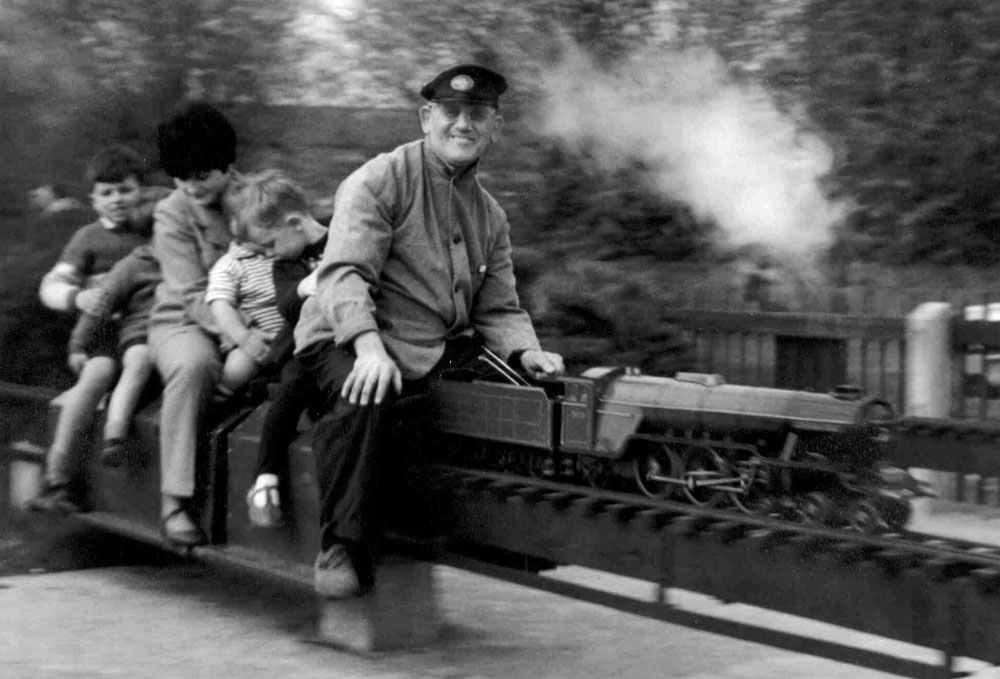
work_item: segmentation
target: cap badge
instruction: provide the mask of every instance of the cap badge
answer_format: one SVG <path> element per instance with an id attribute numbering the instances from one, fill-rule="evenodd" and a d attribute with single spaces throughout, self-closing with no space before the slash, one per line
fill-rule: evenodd
<path id="1" fill-rule="evenodd" d="M 461 75 L 458 75 L 451 79 L 450 84 L 451 88 L 460 92 L 465 92 L 471 90 L 474 85 L 472 78 L 465 74 Z"/>

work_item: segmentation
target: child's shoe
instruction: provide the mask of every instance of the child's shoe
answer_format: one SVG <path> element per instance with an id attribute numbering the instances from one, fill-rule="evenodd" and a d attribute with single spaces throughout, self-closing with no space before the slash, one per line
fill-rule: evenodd
<path id="1" fill-rule="evenodd" d="M 278 477 L 273 474 L 261 474 L 257 478 L 253 486 L 249 491 L 247 495 L 248 516 L 252 524 L 260 528 L 272 528 L 280 526 L 283 522 L 278 485 Z"/>
<path id="2" fill-rule="evenodd" d="M 63 485 L 46 485 L 41 494 L 25 502 L 25 509 L 32 512 L 61 515 L 80 513 L 82 509 L 80 505 L 74 498 L 67 486 Z"/>
<path id="3" fill-rule="evenodd" d="M 106 440 L 99 454 L 99 458 L 103 466 L 110 468 L 116 468 L 121 466 L 125 461 L 126 455 L 125 440 L 122 438 L 112 438 Z"/>

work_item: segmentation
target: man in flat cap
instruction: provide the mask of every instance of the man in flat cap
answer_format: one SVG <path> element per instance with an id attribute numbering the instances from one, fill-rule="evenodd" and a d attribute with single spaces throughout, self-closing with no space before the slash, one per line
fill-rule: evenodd
<path id="1" fill-rule="evenodd" d="M 503 123 L 498 102 L 508 85 L 502 76 L 481 66 L 463 65 L 448 69 L 424 85 L 419 94 L 428 101 L 418 111 L 424 137 L 373 158 L 345 179 L 337 191 L 327 246 L 317 272 L 316 293 L 305 301 L 295 332 L 297 355 L 323 388 L 325 413 L 316 425 L 313 442 L 321 504 L 321 549 L 315 563 L 315 588 L 323 598 L 356 596 L 374 586 L 373 552 L 380 506 L 392 498 L 380 497 L 379 455 L 392 416 L 390 408 L 398 396 L 419 393 L 436 372 L 474 360 L 483 345 L 529 376 L 556 375 L 564 370 L 561 356 L 541 349 L 528 314 L 520 307 L 513 274 L 508 221 L 503 210 L 476 178 L 477 165 L 488 147 L 499 139 Z"/>

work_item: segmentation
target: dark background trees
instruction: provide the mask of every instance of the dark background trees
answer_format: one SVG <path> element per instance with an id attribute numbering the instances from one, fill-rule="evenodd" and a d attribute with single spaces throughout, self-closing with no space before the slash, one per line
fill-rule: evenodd
<path id="1" fill-rule="evenodd" d="M 509 122 L 506 138 L 485 166 L 483 178 L 510 214 L 522 254 L 525 294 L 551 329 L 581 327 L 580 336 L 601 339 L 607 351 L 637 352 L 632 339 L 662 332 L 627 320 L 623 298 L 637 299 L 649 309 L 677 302 L 676 285 L 668 275 L 675 262 L 703 262 L 723 278 L 734 275 L 726 263 L 753 251 L 754 229 L 724 223 L 727 212 L 700 205 L 662 179 L 678 162 L 669 143 L 648 153 L 669 116 L 648 115 L 631 138 L 620 130 L 629 109 L 675 105 L 679 90 L 706 76 L 679 120 L 692 119 L 722 101 L 739 103 L 731 112 L 737 121 L 748 102 L 766 100 L 768 112 L 796 144 L 804 139 L 829 159 L 812 182 L 832 209 L 828 239 L 814 262 L 825 277 L 849 263 L 972 265 L 986 273 L 1000 261 L 997 196 L 1000 98 L 1000 19 L 989 0 L 888 0 L 882 3 L 808 0 L 523 0 L 515 3 L 489 0 L 221 0 L 0 0 L 0 216 L 7 246 L 0 286 L 5 351 L 50 334 L 33 296 L 39 275 L 52 264 L 71 227 L 29 216 L 24 193 L 40 183 L 63 182 L 81 199 L 87 191 L 80 177 L 86 156 L 111 139 L 131 143 L 155 165 L 152 126 L 180 97 L 206 97 L 227 108 L 239 123 L 242 168 L 282 165 L 298 176 L 317 199 L 331 196 L 338 181 L 367 157 L 419 133 L 412 112 L 422 80 L 455 61 L 476 61 L 504 71 L 513 85 L 503 111 Z M 593 107 L 591 128 L 556 134 L 551 114 L 563 103 L 598 81 L 612 94 Z M 590 74 L 562 91 L 565 64 L 576 52 L 586 57 Z M 719 182 L 720 199 L 734 199 L 733 184 Z M 684 81 L 682 71 L 694 62 L 706 67 Z M 62 348 L 53 342 L 46 359 L 58 360 Z M 735 164 L 737 152 L 712 163 Z"/>

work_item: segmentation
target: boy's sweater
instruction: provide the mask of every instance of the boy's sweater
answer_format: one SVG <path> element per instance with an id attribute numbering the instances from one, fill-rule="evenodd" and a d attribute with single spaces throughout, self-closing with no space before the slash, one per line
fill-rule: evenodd
<path id="1" fill-rule="evenodd" d="M 161 279 L 159 266 L 150 246 L 146 244 L 138 246 L 114 265 L 100 284 L 100 289 L 105 299 L 105 308 L 109 309 L 109 316 L 93 316 L 85 313 L 80 315 L 70 337 L 70 352 L 83 352 L 101 326 L 112 315 L 120 311 L 122 318 L 118 346 L 145 341 L 150 311 L 153 301 L 155 289 Z"/>

